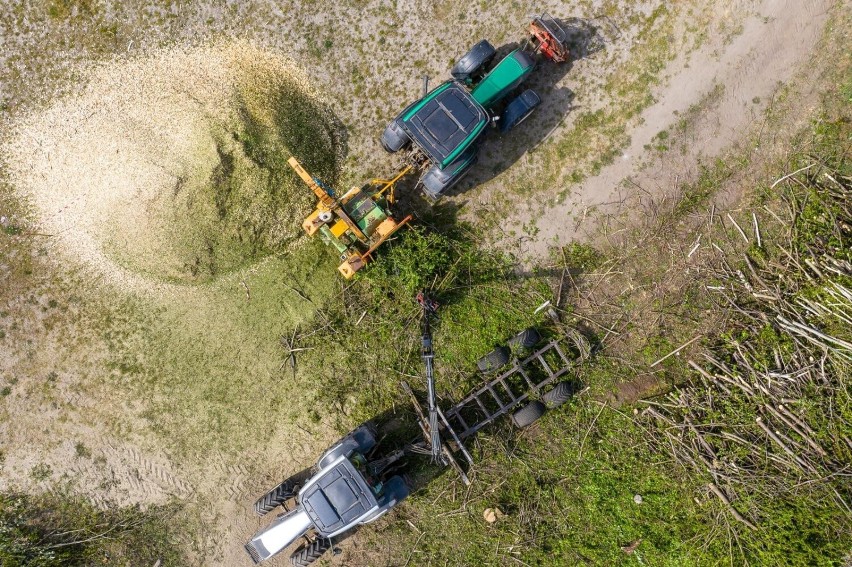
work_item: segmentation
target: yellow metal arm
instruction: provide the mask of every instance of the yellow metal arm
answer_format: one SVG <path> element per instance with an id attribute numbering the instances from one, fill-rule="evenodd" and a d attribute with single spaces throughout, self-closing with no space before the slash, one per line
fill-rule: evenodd
<path id="1" fill-rule="evenodd" d="M 323 211 L 331 211 L 341 219 L 355 235 L 358 239 L 367 240 L 367 236 L 363 232 L 349 216 L 339 205 L 338 201 L 331 197 L 313 178 L 301 165 L 295 157 L 289 157 L 288 163 L 312 190 L 320 201 L 316 213 Z M 317 218 L 318 214 L 313 214 L 303 223 L 303 227 L 311 236 L 315 231 L 316 226 L 311 225 Z"/>
<path id="2" fill-rule="evenodd" d="M 402 169 L 392 180 L 380 179 L 373 179 L 372 182 L 375 185 L 382 185 L 382 189 L 377 192 L 378 196 L 388 191 L 388 201 L 392 204 L 395 200 L 394 193 L 395 185 L 397 182 L 413 170 L 413 166 L 409 165 Z"/>
<path id="3" fill-rule="evenodd" d="M 335 206 L 335 200 L 320 186 L 316 182 L 313 178 L 301 165 L 295 157 L 289 157 L 288 163 L 312 190 L 323 205 L 330 210 Z"/>

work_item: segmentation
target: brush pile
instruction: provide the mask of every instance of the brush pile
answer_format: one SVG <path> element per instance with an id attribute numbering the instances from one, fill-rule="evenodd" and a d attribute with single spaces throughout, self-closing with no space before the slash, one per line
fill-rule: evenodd
<path id="1" fill-rule="evenodd" d="M 687 364 L 695 371 L 689 385 L 671 392 L 662 399 L 649 401 L 636 419 L 648 430 L 659 449 L 669 453 L 676 462 L 707 477 L 707 496 L 718 498 L 739 525 L 759 530 L 763 507 L 778 505 L 787 493 L 805 494 L 815 509 L 838 508 L 847 519 L 852 517 L 852 406 L 849 381 L 852 368 L 852 188 L 852 180 L 815 162 L 779 182 L 786 210 L 778 214 L 766 206 L 768 230 L 762 229 L 755 214 L 742 226 L 731 217 L 730 233 L 740 235 L 751 245 L 745 253 L 724 252 L 715 244 L 718 254 L 707 289 L 720 309 L 731 313 L 726 330 L 717 337 L 715 346 Z M 761 231 L 776 235 L 770 240 Z"/>

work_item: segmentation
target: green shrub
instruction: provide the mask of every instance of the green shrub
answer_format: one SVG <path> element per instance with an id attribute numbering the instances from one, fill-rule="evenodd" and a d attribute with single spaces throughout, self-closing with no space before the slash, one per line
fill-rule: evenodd
<path id="1" fill-rule="evenodd" d="M 165 518 L 171 511 L 165 507 L 142 512 L 138 507 L 114 509 L 105 512 L 96 510 L 87 502 L 75 497 L 52 495 L 31 496 L 20 494 L 2 494 L 0 498 L 0 565 L 7 567 L 69 567 L 95 565 L 153 565 L 159 559 L 163 565 L 176 566 L 184 564 L 175 544 L 171 541 L 166 528 Z"/>

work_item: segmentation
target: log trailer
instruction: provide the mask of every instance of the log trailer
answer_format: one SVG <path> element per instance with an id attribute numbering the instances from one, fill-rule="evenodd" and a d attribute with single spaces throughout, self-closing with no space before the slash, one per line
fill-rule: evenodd
<path id="1" fill-rule="evenodd" d="M 306 567 L 332 548 L 335 540 L 358 527 L 378 519 L 408 496 L 412 489 L 409 478 L 399 472 L 407 463 L 405 459 L 417 455 L 430 455 L 433 462 L 452 468 L 466 485 L 471 484 L 465 468 L 473 465 L 473 458 L 464 444 L 479 431 L 507 414 L 518 428 L 528 427 L 550 409 L 560 406 L 573 396 L 578 382 L 571 374 L 589 353 L 588 344 L 579 332 L 572 331 L 545 342 L 533 327 L 522 331 L 480 359 L 477 367 L 488 375 L 482 383 L 459 401 L 444 399 L 443 410 L 437 398 L 432 363 L 434 357 L 429 319 L 435 315 L 437 303 L 422 292 L 417 298 L 422 308 L 422 357 L 425 364 L 427 401 L 425 411 L 413 389 L 405 381 L 400 384 L 411 400 L 422 436 L 397 449 L 382 449 L 375 425 L 370 423 L 359 426 L 323 454 L 315 466 L 289 477 L 257 500 L 255 510 L 261 517 L 282 505 L 286 511 L 254 535 L 245 547 L 255 564 L 274 556 L 297 541 L 302 540 L 289 558 L 295 567 Z"/>

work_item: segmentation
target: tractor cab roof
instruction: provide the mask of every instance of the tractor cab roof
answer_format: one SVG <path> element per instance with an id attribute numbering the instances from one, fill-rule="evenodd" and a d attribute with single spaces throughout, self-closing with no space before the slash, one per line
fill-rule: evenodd
<path id="1" fill-rule="evenodd" d="M 306 486 L 300 494 L 300 501 L 315 527 L 320 534 L 329 537 L 352 526 L 365 516 L 375 511 L 378 507 L 377 499 L 361 473 L 355 467 L 348 458 L 341 456 L 327 467 L 326 472 Z"/>
<path id="2" fill-rule="evenodd" d="M 462 85 L 453 81 L 448 81 L 439 86 L 404 112 L 400 121 L 415 143 L 436 163 L 442 168 L 450 163 L 477 140 L 484 130 L 489 119 L 485 110 L 468 92 Z"/>

